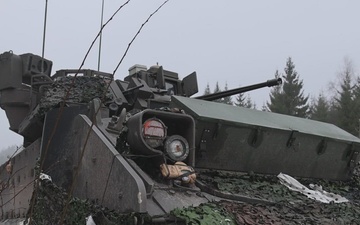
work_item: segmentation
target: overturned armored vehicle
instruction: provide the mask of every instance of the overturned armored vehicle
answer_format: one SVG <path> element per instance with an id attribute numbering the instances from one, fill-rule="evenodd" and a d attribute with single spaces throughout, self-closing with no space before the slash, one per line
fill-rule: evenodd
<path id="1" fill-rule="evenodd" d="M 270 198 L 239 192 L 222 192 L 221 183 L 210 179 L 228 171 L 227 178 L 236 174 L 244 174 L 252 179 L 256 174 L 275 175 L 282 173 L 301 178 L 318 179 L 346 182 L 352 179 L 355 168 L 359 160 L 360 139 L 330 124 L 272 113 L 220 104 L 210 101 L 223 97 L 263 87 L 280 84 L 281 80 L 277 79 L 258 84 L 206 96 L 190 97 L 198 91 L 195 72 L 180 80 L 177 73 L 165 70 L 161 67 L 148 68 L 138 65 L 129 69 L 130 74 L 123 80 L 114 80 L 112 74 L 89 70 L 61 70 L 51 75 L 52 62 L 32 54 L 15 55 L 11 51 L 0 54 L 0 104 L 9 119 L 10 129 L 24 137 L 24 148 L 1 167 L 1 221 L 14 221 L 36 218 L 39 191 L 45 184 L 44 177 L 48 177 L 54 185 L 67 193 L 66 203 L 59 208 L 60 216 L 48 216 L 58 220 L 47 223 L 77 224 L 66 216 L 74 197 L 102 206 L 120 213 L 135 213 L 146 216 L 135 217 L 138 224 L 175 223 L 179 218 L 170 213 L 175 210 L 226 199 L 233 201 L 261 204 L 275 204 Z M 248 182 L 239 186 L 251 186 Z"/>

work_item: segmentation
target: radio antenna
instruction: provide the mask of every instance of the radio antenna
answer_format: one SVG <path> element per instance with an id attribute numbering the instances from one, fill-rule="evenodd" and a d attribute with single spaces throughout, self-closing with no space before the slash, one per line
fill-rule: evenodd
<path id="1" fill-rule="evenodd" d="M 41 69 L 41 73 L 45 72 L 44 71 L 44 55 L 45 47 L 46 31 L 47 16 L 47 12 L 48 0 L 45 0 L 45 9 L 44 24 L 43 37 L 42 50 L 42 54 Z"/>
<path id="2" fill-rule="evenodd" d="M 100 34 L 99 41 L 99 45 L 98 60 L 98 71 L 100 71 L 100 63 L 101 53 L 102 37 L 103 20 L 104 4 L 104 0 L 102 0 L 102 4 L 101 19 Z"/>

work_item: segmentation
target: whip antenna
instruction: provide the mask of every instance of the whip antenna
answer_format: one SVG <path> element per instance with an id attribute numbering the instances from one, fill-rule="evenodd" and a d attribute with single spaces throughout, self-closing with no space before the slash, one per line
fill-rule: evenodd
<path id="1" fill-rule="evenodd" d="M 48 0 L 45 0 L 45 9 L 44 24 L 43 37 L 42 50 L 42 54 L 41 69 L 42 74 L 44 71 L 44 58 L 45 44 L 46 34 L 46 30 L 47 14 L 47 10 Z"/>
<path id="2" fill-rule="evenodd" d="M 103 20 L 104 4 L 104 0 L 102 0 L 102 4 L 101 19 L 100 34 L 99 41 L 99 45 L 98 60 L 98 71 L 100 71 L 100 63 L 101 53 L 102 37 Z"/>

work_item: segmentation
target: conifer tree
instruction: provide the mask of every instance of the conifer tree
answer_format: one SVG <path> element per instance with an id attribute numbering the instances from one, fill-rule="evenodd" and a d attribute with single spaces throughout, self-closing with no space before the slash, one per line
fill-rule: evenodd
<path id="1" fill-rule="evenodd" d="M 227 96 L 223 98 L 222 97 L 221 102 L 226 104 L 233 105 L 233 104 L 231 96 Z M 226 82 L 225 87 L 225 91 L 229 90 L 228 89 L 228 85 Z"/>
<path id="2" fill-rule="evenodd" d="M 350 63 L 345 60 L 345 63 L 343 71 L 340 74 L 342 80 L 340 82 L 340 90 L 337 91 L 337 94 L 334 99 L 334 107 L 336 119 L 335 123 L 340 127 L 345 130 L 353 134 L 356 134 L 355 129 L 357 122 L 355 118 L 354 104 L 353 97 L 353 80 L 352 82 L 353 76 L 353 71 Z"/>
<path id="3" fill-rule="evenodd" d="M 211 93 L 210 87 L 208 82 L 207 85 L 204 91 L 204 95 L 212 94 Z"/>
<path id="4" fill-rule="evenodd" d="M 286 109 L 284 104 L 282 103 L 284 102 L 283 95 L 282 86 L 280 85 L 276 85 L 278 86 L 274 86 L 270 92 L 270 104 L 268 101 L 265 107 L 263 104 L 262 111 L 269 111 L 274 112 L 286 114 Z M 275 73 L 275 78 L 281 77 L 277 69 Z"/>
<path id="5" fill-rule="evenodd" d="M 246 97 L 245 98 L 244 93 L 240 93 L 242 94 L 238 94 L 235 98 L 235 101 L 232 100 L 232 96 L 229 96 L 214 100 L 212 101 L 216 102 L 239 106 L 256 109 L 254 108 L 256 108 L 255 102 L 253 102 L 249 95 Z M 213 93 L 217 93 L 222 91 L 220 87 L 218 82 L 217 81 L 213 92 Z M 211 94 L 210 87 L 208 83 L 204 91 L 204 95 L 206 95 Z M 228 90 L 228 85 L 226 82 L 224 91 Z"/>
<path id="6" fill-rule="evenodd" d="M 251 108 L 255 109 L 256 108 L 255 103 L 254 103 L 249 95 L 247 97 L 243 96 L 245 95 L 245 93 L 241 93 L 237 95 L 236 94 L 234 105 L 237 106 L 242 107 Z"/>
<path id="7" fill-rule="evenodd" d="M 311 119 L 312 119 L 324 122 L 329 122 L 329 116 L 330 106 L 328 102 L 324 96 L 323 93 L 320 93 L 318 97 L 315 100 L 311 107 L 311 116 L 310 114 Z"/>
<path id="8" fill-rule="evenodd" d="M 214 93 L 222 92 L 221 91 L 221 89 L 218 82 L 217 81 L 213 92 Z M 215 100 L 213 101 L 215 102 L 221 102 L 221 99 L 217 99 Z"/>
<path id="9" fill-rule="evenodd" d="M 221 91 L 221 89 L 218 82 L 217 81 L 213 92 L 214 93 L 222 92 Z"/>
<path id="10" fill-rule="evenodd" d="M 246 102 L 245 107 L 248 108 L 256 109 L 256 105 L 255 102 L 254 103 L 249 95 L 248 95 L 246 99 Z"/>
<path id="11" fill-rule="evenodd" d="M 232 105 L 232 103 L 231 96 L 227 96 L 229 97 L 226 97 L 214 100 L 214 102 L 216 102 L 228 104 Z M 217 81 L 213 92 L 213 93 L 217 93 L 222 91 L 220 87 L 218 82 Z M 228 90 L 227 83 L 225 86 L 225 90 Z"/>
<path id="12" fill-rule="evenodd" d="M 244 95 L 246 94 L 242 93 L 238 93 L 240 94 L 236 95 L 234 105 L 237 106 L 241 107 L 245 107 L 246 103 L 246 99 Z"/>
<path id="13" fill-rule="evenodd" d="M 358 76 L 357 79 L 356 83 L 354 87 L 353 94 L 353 109 L 354 123 L 355 123 L 354 127 L 354 131 L 355 131 L 354 135 L 359 136 L 360 136 L 360 132 L 359 128 L 360 124 L 360 79 Z"/>
<path id="14" fill-rule="evenodd" d="M 274 87 L 270 94 L 270 104 L 268 101 L 267 105 L 270 111 L 290 115 L 300 117 L 306 117 L 309 109 L 309 107 L 307 102 L 309 97 L 305 97 L 303 91 L 303 81 L 299 79 L 299 76 L 295 70 L 295 66 L 290 57 L 289 57 L 286 63 L 286 66 L 284 70 L 284 74 L 282 75 L 283 79 L 283 83 L 282 87 L 278 86 Z M 279 75 L 277 70 L 274 76 Z"/>

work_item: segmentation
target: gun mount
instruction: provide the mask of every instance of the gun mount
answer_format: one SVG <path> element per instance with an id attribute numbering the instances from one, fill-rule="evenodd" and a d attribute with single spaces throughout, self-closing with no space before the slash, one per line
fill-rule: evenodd
<path id="1" fill-rule="evenodd" d="M 259 88 L 281 84 L 281 78 L 206 96 L 190 98 L 198 89 L 195 71 L 180 81 L 177 73 L 156 66 L 149 69 L 140 65 L 133 66 L 124 80 L 114 80 L 111 74 L 90 70 L 60 70 L 51 76 L 51 61 L 31 54 L 15 55 L 11 51 L 0 55 L 0 106 L 6 111 L 11 130 L 23 136 L 25 149 L 1 167 L 0 177 L 3 187 L 0 193 L 2 202 L 1 219 L 24 218 L 35 186 L 28 184 L 38 179 L 34 171 L 40 158 L 43 171 L 50 175 L 53 183 L 67 191 L 72 188 L 74 197 L 100 202 L 104 206 L 119 212 L 133 212 L 150 215 L 154 224 L 160 218 L 165 221 L 172 210 L 197 205 L 221 198 L 250 202 L 271 203 L 265 199 L 226 194 L 202 184 L 197 175 L 204 169 L 226 171 L 276 175 L 282 172 L 298 177 L 344 180 L 350 179 L 359 160 L 360 140 L 352 135 L 333 125 L 310 120 L 217 103 L 208 101 Z"/>

